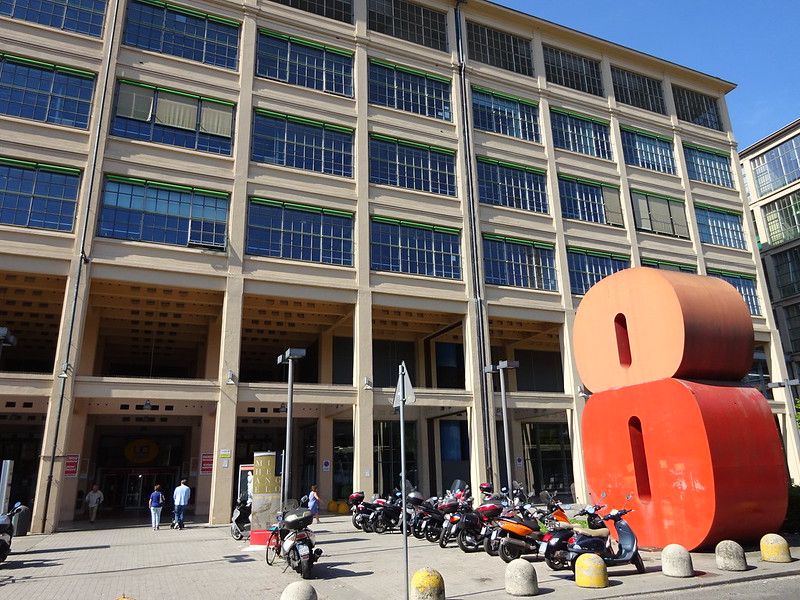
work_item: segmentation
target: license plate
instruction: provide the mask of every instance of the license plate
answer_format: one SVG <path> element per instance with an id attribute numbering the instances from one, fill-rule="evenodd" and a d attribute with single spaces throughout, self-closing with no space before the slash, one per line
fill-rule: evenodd
<path id="1" fill-rule="evenodd" d="M 544 555 L 547 547 L 547 542 L 540 542 L 539 545 L 539 553 L 543 555 Z"/>
<path id="2" fill-rule="evenodd" d="M 298 547 L 299 553 L 301 557 L 306 557 L 309 555 L 310 551 L 309 547 L 305 545 L 299 545 Z"/>

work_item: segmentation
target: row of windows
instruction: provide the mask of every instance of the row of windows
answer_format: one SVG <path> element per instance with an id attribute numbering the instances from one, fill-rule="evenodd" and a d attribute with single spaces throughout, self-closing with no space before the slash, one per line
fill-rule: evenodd
<path id="1" fill-rule="evenodd" d="M 800 294 L 800 246 L 775 254 L 773 258 L 773 262 L 775 271 L 776 283 L 781 299 Z"/>
<path id="2" fill-rule="evenodd" d="M 800 191 L 796 191 L 767 205 L 764 209 L 764 215 L 770 244 L 777 245 L 800 237 Z"/>
<path id="3" fill-rule="evenodd" d="M 784 308 L 787 328 L 788 333 L 791 344 L 792 351 L 796 352 L 800 352 L 800 303 L 796 304 L 790 305 Z"/>
<path id="4" fill-rule="evenodd" d="M 752 166 L 758 194 L 762 196 L 774 190 L 800 179 L 800 133 L 774 148 L 752 159 Z"/>
<path id="5" fill-rule="evenodd" d="M 98 37 L 102 35 L 103 22 L 106 5 L 106 0 L 0 0 L 0 14 L 14 18 L 52 27 L 59 29 Z"/>

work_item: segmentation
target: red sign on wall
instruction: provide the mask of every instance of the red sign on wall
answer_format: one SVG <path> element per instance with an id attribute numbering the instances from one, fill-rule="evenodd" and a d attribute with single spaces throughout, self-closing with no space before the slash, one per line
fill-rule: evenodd
<path id="1" fill-rule="evenodd" d="M 212 453 L 202 453 L 200 463 L 200 475 L 211 475 L 213 470 L 214 454 Z"/>
<path id="2" fill-rule="evenodd" d="M 78 472 L 80 459 L 80 454 L 69 454 L 65 456 L 64 478 L 74 478 L 78 476 Z"/>

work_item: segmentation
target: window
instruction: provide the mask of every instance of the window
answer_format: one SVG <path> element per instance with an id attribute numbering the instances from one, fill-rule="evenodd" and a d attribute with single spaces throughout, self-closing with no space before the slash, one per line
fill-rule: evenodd
<path id="1" fill-rule="evenodd" d="M 543 45 L 543 56 L 545 65 L 546 77 L 549 82 L 592 94 L 598 96 L 603 96 L 604 92 L 600 66 L 600 62 L 545 45 Z"/>
<path id="2" fill-rule="evenodd" d="M 651 259 L 647 259 L 641 258 L 641 265 L 644 267 L 688 273 L 696 273 L 698 269 L 694 266 L 668 262 Z"/>
<path id="3" fill-rule="evenodd" d="M 29 162 L 0 158 L 0 223 L 4 224 L 61 231 L 72 231 L 81 174 L 80 170 Z"/>
<path id="4" fill-rule="evenodd" d="M 535 103 L 479 88 L 472 87 L 472 102 L 474 125 L 476 129 L 502 134 L 530 141 L 539 142 L 540 138 L 538 119 L 538 107 Z"/>
<path id="5" fill-rule="evenodd" d="M 271 0 L 277 3 L 343 22 L 352 24 L 353 20 L 353 0 Z"/>
<path id="6" fill-rule="evenodd" d="M 233 104 L 176 91 L 120 80 L 115 117 L 112 124 L 112 134 L 130 138 L 166 144 L 224 155 L 231 155 Z"/>
<path id="7" fill-rule="evenodd" d="M 800 133 L 780 145 L 756 157 L 751 161 L 759 197 L 764 195 L 787 184 L 800 179 Z"/>
<path id="8" fill-rule="evenodd" d="M 85 129 L 88 125 L 95 78 L 95 74 L 9 55 L 0 54 L 0 114 Z"/>
<path id="9" fill-rule="evenodd" d="M 631 190 L 634 213 L 637 229 L 656 233 L 660 233 L 683 238 L 689 238 L 689 231 L 686 219 L 686 215 L 683 201 L 675 199 L 639 191 Z"/>
<path id="10" fill-rule="evenodd" d="M 255 198 L 250 198 L 248 217 L 247 240 L 247 254 L 307 261 L 334 265 L 353 266 L 353 214 L 345 212 Z"/>
<path id="11" fill-rule="evenodd" d="M 533 76 L 533 71 L 532 55 L 529 40 L 525 39 L 469 21 L 467 21 L 467 33 L 468 53 L 470 58 L 479 62 L 524 75 Z"/>
<path id="12" fill-rule="evenodd" d="M 353 62 L 352 53 L 262 30 L 259 31 L 256 61 L 256 75 L 296 85 L 346 96 L 353 96 L 353 80 L 352 76 Z"/>
<path id="13" fill-rule="evenodd" d="M 229 194 L 150 181 L 108 175 L 106 177 L 98 228 L 98 236 L 127 240 L 132 240 L 184 246 L 199 246 L 214 249 L 226 249 Z"/>
<path id="14" fill-rule="evenodd" d="M 453 151 L 377 135 L 373 135 L 370 140 L 370 183 L 384 184 L 440 194 L 455 196 L 455 155 Z"/>
<path id="15" fill-rule="evenodd" d="M 733 183 L 729 155 L 691 145 L 684 143 L 684 153 L 687 163 L 688 175 L 691 180 L 699 181 L 730 188 L 734 188 Z"/>
<path id="16" fill-rule="evenodd" d="M 726 281 L 739 291 L 748 307 L 751 315 L 761 315 L 760 305 L 757 294 L 755 277 L 753 276 L 714 270 L 715 269 L 708 269 L 708 275 L 722 279 Z"/>
<path id="17" fill-rule="evenodd" d="M 448 79 L 371 59 L 369 67 L 369 103 L 393 108 L 438 119 L 451 121 L 451 83 Z"/>
<path id="18" fill-rule="evenodd" d="M 793 352 L 800 352 L 800 304 L 795 304 L 784 307 L 786 321 L 786 325 Z"/>
<path id="19" fill-rule="evenodd" d="M 619 102 L 661 114 L 666 114 L 666 110 L 661 81 L 654 79 L 616 67 L 612 66 L 611 71 L 615 98 Z"/>
<path id="20" fill-rule="evenodd" d="M 556 109 L 550 109 L 550 115 L 555 147 L 607 159 L 612 158 L 609 136 L 609 126 L 607 122 Z"/>
<path id="21" fill-rule="evenodd" d="M 775 282 L 782 299 L 799 294 L 800 294 L 800 245 L 789 250 L 777 253 L 773 257 L 776 281 Z"/>
<path id="22" fill-rule="evenodd" d="M 167 4 L 154 0 L 132 0 L 128 7 L 123 43 L 129 46 L 184 58 L 229 69 L 237 69 L 238 51 L 239 23 L 186 8 Z"/>
<path id="23" fill-rule="evenodd" d="M 578 179 L 560 175 L 558 183 L 561 202 L 562 216 L 566 218 L 619 226 L 624 226 L 619 190 L 617 187 L 588 180 Z"/>
<path id="24" fill-rule="evenodd" d="M 545 214 L 549 212 L 546 188 L 546 176 L 545 171 L 479 157 L 477 164 L 477 173 L 480 202 L 493 205 L 511 207 Z"/>
<path id="25" fill-rule="evenodd" d="M 722 131 L 722 127 L 716 99 L 706 95 L 673 85 L 673 94 L 676 106 L 677 115 L 679 119 L 709 128 Z"/>
<path id="26" fill-rule="evenodd" d="M 670 174 L 675 174 L 675 165 L 672 139 L 627 128 L 621 127 L 621 139 L 626 164 Z"/>
<path id="27" fill-rule="evenodd" d="M 402 0 L 368 0 L 368 29 L 437 50 L 448 51 L 446 23 L 447 14 Z"/>
<path id="28" fill-rule="evenodd" d="M 490 284 L 511 286 L 553 291 L 558 291 L 553 245 L 514 239 L 484 234 L 483 241 L 484 261 L 486 272 L 486 283 Z"/>
<path id="29" fill-rule="evenodd" d="M 777 245 L 800 237 L 800 191 L 796 191 L 765 206 L 764 213 L 770 244 Z"/>
<path id="30" fill-rule="evenodd" d="M 256 109 L 254 116 L 252 148 L 252 160 L 352 178 L 353 129 L 302 119 Z"/>
<path id="31" fill-rule="evenodd" d="M 460 231 L 451 229 L 374 217 L 371 222 L 371 269 L 453 279 L 461 279 L 460 248 Z"/>
<path id="32" fill-rule="evenodd" d="M 0 0 L 0 15 L 3 15 L 68 31 L 100 37 L 102 33 L 106 0 Z"/>
<path id="33" fill-rule="evenodd" d="M 578 295 L 586 293 L 590 287 L 605 277 L 619 271 L 629 267 L 629 257 L 573 248 L 569 248 L 567 254 L 572 294 Z"/>
<path id="34" fill-rule="evenodd" d="M 697 218 L 700 237 L 701 242 L 742 249 L 746 247 L 743 234 L 741 214 L 717 208 L 695 203 L 695 211 Z"/>

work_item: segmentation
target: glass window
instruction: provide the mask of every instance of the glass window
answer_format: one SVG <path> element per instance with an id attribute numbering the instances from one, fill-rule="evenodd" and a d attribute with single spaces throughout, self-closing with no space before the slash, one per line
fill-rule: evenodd
<path id="1" fill-rule="evenodd" d="M 95 80 L 95 74 L 12 56 L 0 54 L 0 114 L 85 129 L 88 125 Z"/>
<path id="2" fill-rule="evenodd" d="M 674 271 L 678 272 L 695 273 L 697 272 L 697 267 L 690 265 L 686 265 L 661 261 L 652 259 L 644 259 L 640 260 L 643 267 Z"/>
<path id="3" fill-rule="evenodd" d="M 549 82 L 603 97 L 604 91 L 599 61 L 594 60 L 545 45 L 543 45 L 543 54 L 545 65 L 546 77 Z"/>
<path id="4" fill-rule="evenodd" d="M 467 38 L 469 58 L 496 67 L 524 75 L 533 76 L 532 52 L 529 40 L 472 22 L 467 20 Z"/>
<path id="5" fill-rule="evenodd" d="M 460 248 L 460 232 L 455 230 L 378 218 L 373 218 L 371 222 L 371 268 L 375 270 L 388 271 L 453 279 L 461 279 Z"/>
<path id="6" fill-rule="evenodd" d="M 780 145 L 756 157 L 751 161 L 759 197 L 764 195 L 787 184 L 800 179 L 800 133 Z"/>
<path id="7" fill-rule="evenodd" d="M 352 177 L 353 173 L 352 161 L 353 143 L 353 133 L 350 129 L 267 112 L 256 110 L 254 116 L 252 148 L 252 160 L 256 161 L 347 177 Z"/>
<path id="8" fill-rule="evenodd" d="M 530 141 L 539 142 L 540 136 L 538 118 L 538 106 L 534 103 L 472 87 L 472 102 L 474 125 L 476 129 L 502 134 Z"/>
<path id="9" fill-rule="evenodd" d="M 686 217 L 684 202 L 678 200 L 631 190 L 634 213 L 637 229 L 656 233 L 660 233 L 689 239 L 689 232 Z"/>
<path id="10" fill-rule="evenodd" d="M 687 163 L 688 175 L 691 180 L 699 181 L 730 188 L 734 188 L 730 164 L 730 157 L 727 155 L 684 144 L 684 153 Z"/>
<path id="11" fill-rule="evenodd" d="M 611 69 L 615 98 L 619 102 L 661 114 L 666 114 L 666 110 L 661 81 L 651 78 L 616 67 L 612 66 Z"/>
<path id="12" fill-rule="evenodd" d="M 563 111 L 551 109 L 550 114 L 555 147 L 607 159 L 612 158 L 609 136 L 609 125 L 605 122 L 584 117 Z"/>
<path id="13" fill-rule="evenodd" d="M 675 174 L 675 165 L 672 140 L 625 128 L 621 128 L 621 138 L 626 164 L 632 165 L 665 173 Z"/>
<path id="14" fill-rule="evenodd" d="M 225 155 L 231 155 L 234 108 L 231 104 L 161 88 L 120 81 L 117 96 L 117 107 L 112 126 L 112 134 L 135 139 L 165 144 Z"/>
<path id="15" fill-rule="evenodd" d="M 64 30 L 100 37 L 102 33 L 106 0 L 0 0 L 0 15 L 4 15 L 14 18 Z"/>
<path id="16" fill-rule="evenodd" d="M 562 216 L 566 218 L 619 226 L 624 226 L 619 192 L 618 188 L 594 182 L 559 176 L 559 192 L 561 200 Z"/>
<path id="17" fill-rule="evenodd" d="M 73 230 L 75 212 L 81 175 L 80 170 L 0 158 L 0 223 L 9 225 L 69 232 Z"/>
<path id="18" fill-rule="evenodd" d="M 277 3 L 343 22 L 352 24 L 353 20 L 353 0 L 271 0 Z"/>
<path id="19" fill-rule="evenodd" d="M 353 59 L 351 53 L 260 30 L 258 37 L 256 64 L 257 75 L 300 86 L 346 96 L 353 96 Z"/>
<path id="20" fill-rule="evenodd" d="M 247 238 L 247 254 L 308 261 L 334 265 L 353 266 L 353 214 L 323 209 L 309 206 L 290 204 L 251 197 L 249 204 Z"/>
<path id="21" fill-rule="evenodd" d="M 451 121 L 451 82 L 446 79 L 372 60 L 369 66 L 369 103 L 393 108 L 438 119 Z"/>
<path id="22" fill-rule="evenodd" d="M 477 171 L 479 194 L 479 200 L 483 203 L 522 209 L 545 214 L 549 211 L 546 188 L 546 177 L 545 172 L 478 157 Z"/>
<path id="23" fill-rule="evenodd" d="M 770 244 L 777 245 L 800 237 L 800 191 L 796 191 L 765 206 L 764 213 Z"/>
<path id="24" fill-rule="evenodd" d="M 747 305 L 751 315 L 760 315 L 761 313 L 759 301 L 756 288 L 756 281 L 754 277 L 750 276 L 713 270 L 709 269 L 707 275 L 723 279 L 729 283 L 740 292 Z"/>
<path id="25" fill-rule="evenodd" d="M 695 211 L 697 218 L 701 242 L 742 249 L 746 248 L 742 227 L 742 220 L 740 214 L 717 209 L 703 205 L 695 204 Z"/>
<path id="26" fill-rule="evenodd" d="M 553 291 L 557 291 L 557 279 L 553 246 L 517 240 L 513 240 L 496 236 L 485 235 L 483 239 L 483 246 L 486 283 Z"/>
<path id="27" fill-rule="evenodd" d="M 782 299 L 799 294 L 800 294 L 800 246 L 781 252 L 776 253 L 773 257 L 776 281 L 775 282 Z"/>
<path id="28" fill-rule="evenodd" d="M 577 249 L 569 249 L 567 254 L 572 294 L 584 294 L 596 283 L 607 276 L 629 267 L 629 257 Z"/>
<path id="29" fill-rule="evenodd" d="M 229 69 L 237 69 L 239 27 L 238 23 L 189 9 L 158 3 L 152 4 L 137 0 L 131 0 L 128 8 L 123 43 L 129 46 L 171 55 Z"/>
<path id="30" fill-rule="evenodd" d="M 102 237 L 150 242 L 183 246 L 197 246 L 224 250 L 226 246 L 229 194 L 157 182 L 136 180 L 113 176 L 106 176 L 97 234 Z"/>
<path id="31" fill-rule="evenodd" d="M 439 194 L 456 196 L 455 177 L 455 153 L 447 150 L 380 136 L 373 136 L 370 140 L 370 182 L 391 185 Z"/>
<path id="32" fill-rule="evenodd" d="M 800 303 L 784 307 L 786 322 L 786 326 L 790 341 L 792 351 L 796 352 L 800 352 Z"/>
<path id="33" fill-rule="evenodd" d="M 672 85 L 673 93 L 676 106 L 677 115 L 679 119 L 713 129 L 722 131 L 722 126 L 716 98 L 712 97 L 677 86 Z"/>
<path id="34" fill-rule="evenodd" d="M 446 23 L 447 14 L 426 7 L 401 0 L 368 0 L 368 29 L 382 33 L 430 48 L 443 51 L 448 51 Z"/>

